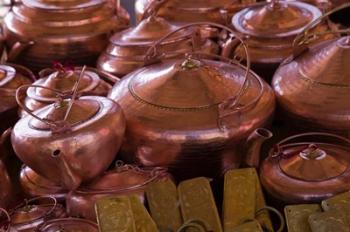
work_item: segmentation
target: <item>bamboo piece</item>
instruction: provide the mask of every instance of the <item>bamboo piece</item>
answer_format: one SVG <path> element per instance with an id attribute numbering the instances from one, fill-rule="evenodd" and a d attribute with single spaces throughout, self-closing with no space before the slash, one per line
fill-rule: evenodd
<path id="1" fill-rule="evenodd" d="M 285 207 L 284 211 L 285 213 L 288 232 L 311 232 L 311 230 L 310 226 L 308 222 L 308 219 L 310 215 L 317 212 L 321 212 L 321 207 L 317 204 L 303 204 L 299 205 L 290 205 Z"/>
<path id="2" fill-rule="evenodd" d="M 149 214 L 147 210 L 141 202 L 138 196 L 134 195 L 133 195 L 129 197 L 133 214 L 135 222 L 136 230 L 138 232 L 158 232 L 157 226 Z"/>

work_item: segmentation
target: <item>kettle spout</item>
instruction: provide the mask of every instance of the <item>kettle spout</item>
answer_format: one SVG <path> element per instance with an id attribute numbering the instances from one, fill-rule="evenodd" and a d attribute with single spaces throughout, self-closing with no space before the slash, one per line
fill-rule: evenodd
<path id="1" fill-rule="evenodd" d="M 246 142 L 245 149 L 245 163 L 247 166 L 252 167 L 258 168 L 260 159 L 261 147 L 264 141 L 272 137 L 273 136 L 272 132 L 266 129 L 263 128 L 259 128 L 257 129 L 251 133 Z"/>
<path id="2" fill-rule="evenodd" d="M 61 180 L 60 181 L 63 187 L 64 187 L 69 190 L 73 190 L 77 189 L 80 185 L 82 181 L 82 178 L 78 175 L 76 173 L 72 166 L 72 162 L 68 160 L 67 161 L 66 155 L 61 152 L 61 150 L 55 150 L 52 154 L 52 156 L 56 159 L 57 159 L 60 175 Z"/>

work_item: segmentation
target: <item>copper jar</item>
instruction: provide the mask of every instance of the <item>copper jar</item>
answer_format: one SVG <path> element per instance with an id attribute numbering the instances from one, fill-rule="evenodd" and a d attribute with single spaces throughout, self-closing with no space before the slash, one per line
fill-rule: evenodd
<path id="1" fill-rule="evenodd" d="M 164 178 L 169 178 L 169 176 L 165 170 L 160 168 L 139 168 L 135 166 L 127 165 L 117 166 L 114 170 L 105 173 L 94 181 L 73 191 L 68 194 L 66 202 L 67 206 L 67 211 L 70 216 L 87 218 L 95 221 L 96 217 L 94 205 L 97 200 L 105 197 L 109 197 L 117 195 L 137 195 L 144 203 L 144 192 L 147 185 L 149 183 L 160 180 Z"/>
<path id="2" fill-rule="evenodd" d="M 7 217 L 0 221 L 0 224 L 4 226 L 0 229 L 8 229 L 4 231 L 10 232 L 14 231 L 23 232 L 35 232 L 38 226 L 48 220 L 54 218 L 61 218 L 66 216 L 65 210 L 63 206 L 57 203 L 54 198 L 47 198 L 41 197 L 39 198 L 33 198 L 25 201 L 7 213 L 8 212 L 4 211 Z"/>
<path id="3" fill-rule="evenodd" d="M 73 232 L 81 231 L 86 232 L 97 232 L 99 231 L 98 226 L 97 224 L 91 221 L 83 219 L 75 218 L 62 218 L 58 219 L 53 219 L 46 222 L 41 225 L 37 228 L 37 232 L 58 232 L 56 231 Z"/>
<path id="4" fill-rule="evenodd" d="M 323 15 L 317 7 L 303 2 L 293 1 L 274 0 L 270 2 L 257 4 L 254 6 L 244 9 L 236 14 L 232 19 L 232 26 L 240 35 L 245 37 L 245 40 L 249 48 L 250 56 L 252 64 L 252 68 L 257 74 L 270 81 L 275 71 L 281 62 L 293 53 L 293 42 L 297 35 L 302 31 L 313 21 Z M 232 56 L 230 48 L 235 47 L 236 40 L 232 38 L 225 43 L 226 47 L 222 51 L 224 56 L 228 57 Z M 244 51 L 242 47 L 238 46 L 234 54 L 244 59 Z M 313 29 L 316 32 L 321 32 L 328 29 L 327 25 L 323 24 Z"/>
<path id="5" fill-rule="evenodd" d="M 101 0 L 84 0 L 64 1 L 22 0 L 14 5 L 10 13 L 8 13 L 4 20 L 4 31 L 6 38 L 6 42 L 10 49 L 9 60 L 17 63 L 24 64 L 34 70 L 37 71 L 50 66 L 54 61 L 64 62 L 68 61 L 75 65 L 94 65 L 99 54 L 107 45 L 109 35 L 113 32 L 119 31 L 126 28 L 129 23 L 129 14 L 120 6 L 116 6 L 115 1 Z"/>
<path id="6" fill-rule="evenodd" d="M 15 97 L 16 89 L 22 85 L 31 83 L 35 81 L 35 77 L 31 71 L 24 67 L 19 65 L 11 64 L 2 64 L 0 67 L 0 122 L 1 120 L 0 127 L 0 133 L 1 133 L 10 127 L 14 125 L 18 118 L 17 113 L 18 106 Z"/>
<path id="7" fill-rule="evenodd" d="M 115 157 L 121 144 L 125 129 L 125 122 L 124 115 L 119 105 L 108 98 L 96 96 L 86 96 L 75 99 L 79 82 L 78 80 L 72 99 L 67 99 L 57 103 L 49 105 L 33 112 L 27 109 L 24 105 L 20 105 L 26 110 L 29 115 L 19 120 L 13 129 L 11 140 L 16 155 L 27 165 L 39 174 L 67 189 L 76 189 L 82 182 L 90 180 L 97 176 L 107 169 Z M 80 77 L 84 76 L 84 71 L 81 72 Z M 22 86 L 23 89 L 31 86 Z M 19 88 L 17 94 L 21 92 Z"/>
<path id="8" fill-rule="evenodd" d="M 54 92 L 47 89 L 36 87 L 35 86 L 27 88 L 25 103 L 26 107 L 32 111 L 36 110 L 56 102 L 61 98 L 68 98 L 72 96 L 74 86 L 79 77 L 81 70 L 79 67 L 72 70 L 62 68 L 58 70 L 46 69 L 43 70 L 39 73 L 41 78 L 34 82 L 33 85 L 36 85 L 51 88 L 61 92 L 64 95 L 59 96 Z M 82 95 L 95 96 L 106 96 L 111 87 L 104 77 L 108 76 L 108 80 L 115 79 L 115 81 L 119 80 L 118 78 L 106 73 L 98 71 L 93 68 L 87 68 L 79 83 L 77 95 L 82 96 Z M 25 111 L 23 109 L 20 113 L 21 116 L 26 115 Z"/>
<path id="9" fill-rule="evenodd" d="M 205 58 L 213 56 L 194 53 L 184 58 L 157 61 L 158 56 L 151 58 L 155 63 L 140 69 L 128 75 L 115 85 L 109 94 L 109 97 L 119 103 L 123 109 L 126 116 L 127 124 L 126 138 L 120 152 L 121 158 L 129 162 L 147 166 L 159 166 L 168 167 L 174 176 L 179 179 L 197 176 L 213 176 L 220 175 L 224 168 L 228 166 L 235 167 L 239 166 L 243 151 L 237 151 L 244 141 L 255 129 L 268 123 L 274 111 L 275 103 L 274 95 L 267 83 L 250 71 L 236 62 L 228 62 L 210 60 Z M 224 28 L 234 33 L 231 29 L 216 24 L 204 23 L 208 25 L 213 25 Z M 183 29 L 193 26 L 192 24 L 183 27 Z M 199 23 L 195 25 L 200 26 L 204 24 Z"/>
<path id="10" fill-rule="evenodd" d="M 318 203 L 324 199 L 329 198 L 337 194 L 350 190 L 350 173 L 349 169 L 350 163 L 350 140 L 333 134 L 315 132 L 311 133 L 300 134 L 286 138 L 278 143 L 270 151 L 267 159 L 262 162 L 260 173 L 261 181 L 265 189 L 273 198 L 278 200 L 283 203 L 292 204 L 311 203 L 313 202 Z"/>

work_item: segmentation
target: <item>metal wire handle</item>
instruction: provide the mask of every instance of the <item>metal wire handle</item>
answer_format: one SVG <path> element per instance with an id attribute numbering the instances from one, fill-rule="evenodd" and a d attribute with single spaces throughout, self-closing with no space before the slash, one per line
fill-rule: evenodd
<path id="1" fill-rule="evenodd" d="M 189 228 L 194 228 L 198 229 L 199 232 L 213 232 L 212 230 L 208 230 L 205 224 L 202 220 L 198 219 L 191 219 L 184 223 L 177 231 L 178 232 L 187 232 L 185 231 Z"/>
<path id="2" fill-rule="evenodd" d="M 38 197 L 32 198 L 28 200 L 26 199 L 25 198 L 24 202 L 19 205 L 12 210 L 13 211 L 15 211 L 23 207 L 29 206 L 31 204 L 29 203 L 37 202 L 40 200 L 44 200 L 42 199 L 48 200 L 52 200 L 52 203 L 50 204 L 40 204 L 40 201 L 39 204 L 40 205 L 48 205 L 52 206 L 50 210 L 45 213 L 41 218 L 47 219 L 47 218 L 51 217 L 54 212 L 58 206 L 57 199 L 51 196 L 40 196 Z"/>
<path id="3" fill-rule="evenodd" d="M 2 228 L 6 229 L 6 232 L 10 232 L 11 224 L 11 219 L 10 215 L 6 209 L 0 207 L 0 212 L 2 212 L 7 218 L 7 222 L 8 220 L 7 226 L 6 224 L 0 227 L 0 231 L 2 231 Z"/>
<path id="4" fill-rule="evenodd" d="M 263 212 L 264 211 L 270 211 L 276 214 L 278 217 L 280 221 L 280 225 L 278 229 L 277 228 L 276 232 L 282 232 L 284 229 L 285 225 L 285 221 L 283 215 L 276 209 L 272 207 L 268 206 L 265 206 L 257 210 L 255 214 L 256 216 Z"/>
<path id="5" fill-rule="evenodd" d="M 158 52 L 157 47 L 163 42 L 175 34 L 182 30 L 184 30 L 188 28 L 202 26 L 210 26 L 220 28 L 227 31 L 236 37 L 238 41 L 242 44 L 246 57 L 246 69 L 243 83 L 236 96 L 232 98 L 233 100 L 232 104 L 228 105 L 232 108 L 235 107 L 245 92 L 248 86 L 248 76 L 250 72 L 251 64 L 251 60 L 249 55 L 248 48 L 243 39 L 238 36 L 237 33 L 230 28 L 226 26 L 220 24 L 209 22 L 199 22 L 197 23 L 191 23 L 183 26 L 167 34 L 160 39 L 154 43 L 152 45 L 147 51 L 145 57 L 145 63 L 152 63 L 149 61 L 156 60 L 161 55 Z M 230 65 L 232 65 L 232 63 L 230 62 L 226 62 Z M 210 56 L 209 54 L 206 55 Z"/>

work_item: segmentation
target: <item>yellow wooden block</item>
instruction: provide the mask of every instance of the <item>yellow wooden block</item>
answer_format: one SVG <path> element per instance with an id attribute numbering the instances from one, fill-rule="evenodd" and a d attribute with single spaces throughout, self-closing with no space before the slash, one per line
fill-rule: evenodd
<path id="1" fill-rule="evenodd" d="M 236 227 L 231 230 L 234 232 L 264 232 L 260 224 L 257 220 L 253 220 L 253 221 L 242 224 L 241 225 Z"/>
<path id="2" fill-rule="evenodd" d="M 310 215 L 317 212 L 321 212 L 321 207 L 317 204 L 302 204 L 300 205 L 292 205 L 286 206 L 284 210 L 285 214 L 288 231 L 289 232 L 311 232 L 311 230 L 310 226 L 308 222 L 308 219 Z"/>
<path id="3" fill-rule="evenodd" d="M 339 205 L 341 206 L 345 206 L 350 207 L 350 192 L 345 192 L 341 194 L 340 194 L 328 199 L 322 201 L 322 206 L 323 210 L 327 211 L 338 207 Z"/>
<path id="4" fill-rule="evenodd" d="M 136 229 L 137 232 L 158 232 L 157 226 L 149 214 L 147 210 L 144 206 L 140 201 L 139 197 L 133 195 L 129 197 L 134 218 Z"/>

